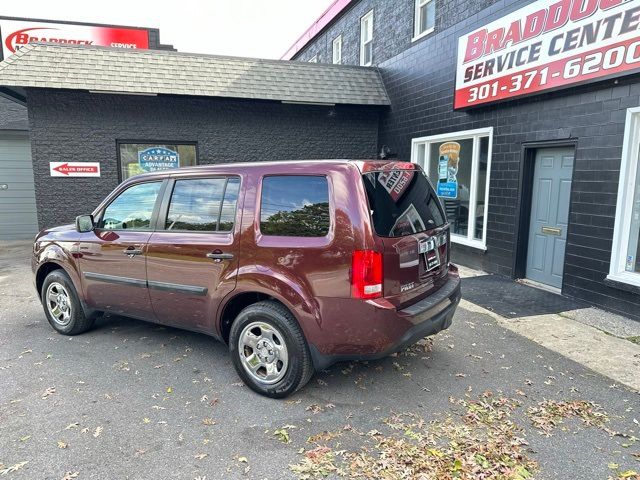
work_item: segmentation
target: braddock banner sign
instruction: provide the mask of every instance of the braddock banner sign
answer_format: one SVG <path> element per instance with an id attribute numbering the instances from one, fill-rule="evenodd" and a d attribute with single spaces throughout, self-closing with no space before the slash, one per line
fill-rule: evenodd
<path id="1" fill-rule="evenodd" d="M 460 109 L 535 93 L 632 73 L 640 70 L 640 0 L 539 0 L 459 39 L 455 99 L 455 108 Z"/>
<path id="2" fill-rule="evenodd" d="M 93 45 L 124 48 L 149 49 L 148 34 L 147 29 L 69 24 L 44 21 L 35 21 L 18 19 L 0 18 L 0 35 L 2 42 L 1 55 L 3 60 L 27 44 L 35 42 L 41 42 L 78 45 Z"/>

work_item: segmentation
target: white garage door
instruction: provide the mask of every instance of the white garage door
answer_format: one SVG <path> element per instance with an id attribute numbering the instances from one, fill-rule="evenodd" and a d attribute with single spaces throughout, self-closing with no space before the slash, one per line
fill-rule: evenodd
<path id="1" fill-rule="evenodd" d="M 33 171 L 29 138 L 27 134 L 12 134 L 0 132 L 0 241 L 27 239 L 31 238 L 38 232 L 35 197 Z"/>

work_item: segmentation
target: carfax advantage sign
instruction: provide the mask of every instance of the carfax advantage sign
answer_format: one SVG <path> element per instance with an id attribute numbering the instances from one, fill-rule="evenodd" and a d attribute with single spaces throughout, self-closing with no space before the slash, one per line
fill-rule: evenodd
<path id="1" fill-rule="evenodd" d="M 454 108 L 460 109 L 605 78 L 627 74 L 640 70 L 640 0 L 539 0 L 459 39 L 455 99 Z"/>
<path id="2" fill-rule="evenodd" d="M 21 47 L 33 42 L 42 42 L 81 45 L 93 45 L 126 48 L 149 49 L 148 30 L 140 28 L 133 28 L 84 25 L 4 18 L 0 18 L 0 36 L 2 41 L 1 56 L 0 60 L 6 58 L 14 53 Z"/>

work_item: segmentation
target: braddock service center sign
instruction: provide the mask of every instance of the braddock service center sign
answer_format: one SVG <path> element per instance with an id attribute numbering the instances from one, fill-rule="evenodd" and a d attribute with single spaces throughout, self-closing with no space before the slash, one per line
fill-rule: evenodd
<path id="1" fill-rule="evenodd" d="M 78 45 L 93 45 L 124 48 L 149 49 L 148 31 L 141 28 L 113 27 L 58 23 L 46 21 L 36 21 L 6 18 L 0 18 L 0 36 L 2 40 L 1 59 L 5 59 L 27 44 L 35 42 L 41 42 Z"/>
<path id="2" fill-rule="evenodd" d="M 539 0 L 459 39 L 455 99 L 455 108 L 460 109 L 563 87 L 636 72 L 640 69 L 640 0 Z"/>

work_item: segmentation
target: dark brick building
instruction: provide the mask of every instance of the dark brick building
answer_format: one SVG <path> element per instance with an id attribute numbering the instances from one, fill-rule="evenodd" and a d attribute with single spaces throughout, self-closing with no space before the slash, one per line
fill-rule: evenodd
<path id="1" fill-rule="evenodd" d="M 314 65 L 292 62 L 199 55 L 175 52 L 45 44 L 35 43 L 23 47 L 7 61 L 0 63 L 0 84 L 6 94 L 26 102 L 30 142 L 29 175 L 31 180 L 33 213 L 39 229 L 72 222 L 77 215 L 90 212 L 124 179 L 156 166 L 148 163 L 167 162 L 175 167 L 229 162 L 309 159 L 372 158 L 376 156 L 380 112 L 389 102 L 378 70 L 363 67 Z M 99 173 L 76 174 L 68 169 L 78 166 L 99 169 Z M 13 182 L 9 191 L 17 190 Z M 0 213 L 0 232 L 3 219 Z"/>
<path id="2" fill-rule="evenodd" d="M 76 215 L 90 211 L 123 180 L 122 159 L 117 161 L 120 145 L 133 144 L 194 145 L 197 164 L 299 159 L 303 150 L 305 158 L 375 158 L 377 144 L 378 116 L 375 108 L 346 106 L 328 107 L 284 104 L 275 102 L 212 98 L 158 97 L 107 95 L 39 89 L 27 91 L 39 223 L 42 227 L 72 222 Z M 101 178 L 50 178 L 48 164 L 61 158 L 100 160 L 102 165 Z"/>
<path id="3" fill-rule="evenodd" d="M 523 7 L 525 14 L 563 2 L 533 2 L 529 0 L 361 0 L 339 1 L 284 56 L 295 60 L 378 66 L 392 105 L 381 117 L 378 150 L 385 145 L 399 158 L 422 163 L 434 181 L 438 182 L 437 159 L 453 147 L 458 166 L 459 194 L 457 199 L 443 198 L 455 233 L 454 259 L 463 264 L 515 278 L 529 278 L 561 289 L 563 293 L 640 319 L 640 248 L 638 244 L 640 217 L 640 178 L 638 160 L 640 78 L 633 69 L 584 85 L 571 85 L 557 91 L 539 92 L 465 109 L 454 109 L 459 39 L 502 18 L 505 31 Z M 618 2 L 608 11 L 618 26 L 629 26 L 631 42 L 639 38 L 640 2 Z M 585 8 L 598 8 L 599 2 L 585 2 Z M 464 162 L 471 164 L 471 170 L 463 171 Z M 547 179 L 544 166 L 551 172 Z"/>
<path id="4" fill-rule="evenodd" d="M 40 183 L 45 182 L 45 178 L 35 178 L 31 155 L 31 146 L 29 138 L 26 99 L 25 94 L 18 94 L 0 86 L 0 241 L 15 240 L 32 238 L 38 230 L 38 212 L 35 190 L 35 179 Z M 10 17 L 0 17 L 0 61 L 9 57 L 34 39 L 61 42 L 75 42 L 98 43 L 102 45 L 126 44 L 131 48 L 138 48 L 174 51 L 173 45 L 161 44 L 159 30 L 154 28 L 94 24 L 79 22 L 58 21 Z"/>
<path id="5" fill-rule="evenodd" d="M 146 152 L 163 158 L 174 166 L 255 160 L 374 157 L 379 154 L 420 163 L 431 178 L 444 203 L 451 226 L 455 262 L 514 278 L 525 278 L 573 297 L 640 319 L 640 45 L 640 0 L 337 0 L 283 56 L 288 62 L 95 47 L 28 45 L 0 65 L 0 92 L 27 103 L 29 118 L 37 224 L 42 227 L 70 221 L 74 216 L 91 210 L 118 182 L 143 170 Z M 88 162 L 100 165 L 100 177 L 72 178 L 54 172 L 65 162 Z"/>

